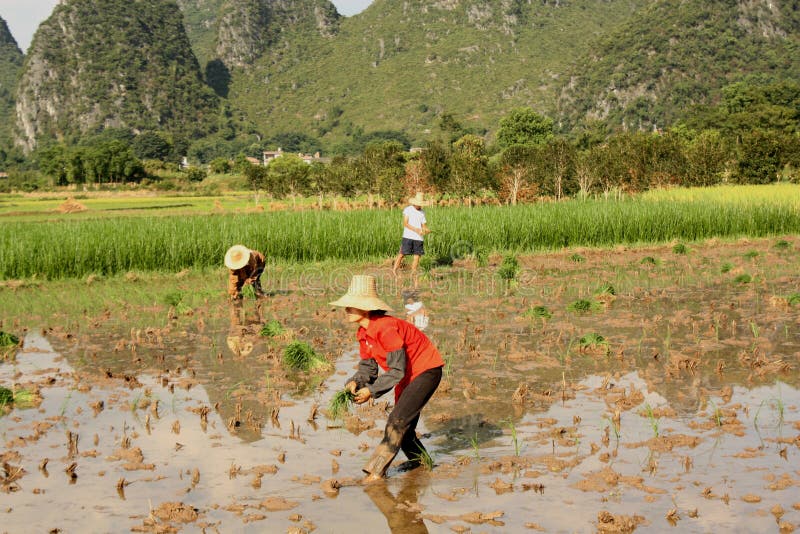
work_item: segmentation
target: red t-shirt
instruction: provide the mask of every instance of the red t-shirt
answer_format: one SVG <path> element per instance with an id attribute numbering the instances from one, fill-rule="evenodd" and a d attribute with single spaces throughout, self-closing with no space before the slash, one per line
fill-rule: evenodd
<path id="1" fill-rule="evenodd" d="M 378 364 L 384 371 L 388 370 L 386 358 L 388 353 L 403 348 L 406 352 L 406 369 L 404 377 L 395 387 L 395 399 L 397 400 L 407 384 L 427 370 L 443 366 L 444 362 L 440 354 L 428 337 L 411 323 L 391 316 L 386 315 L 371 319 L 367 328 L 360 327 L 357 333 L 357 338 L 359 342 L 360 355 L 361 359 L 375 359 Z"/>

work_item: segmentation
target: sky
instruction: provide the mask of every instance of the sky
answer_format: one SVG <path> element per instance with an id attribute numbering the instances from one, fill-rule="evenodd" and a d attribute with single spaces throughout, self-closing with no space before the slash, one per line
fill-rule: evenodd
<path id="1" fill-rule="evenodd" d="M 59 0 L 0 0 L 0 15 L 7 23 L 12 34 L 22 51 L 26 52 L 38 25 L 48 17 Z M 351 16 L 364 10 L 373 0 L 332 0 L 340 14 L 347 16 Z"/>

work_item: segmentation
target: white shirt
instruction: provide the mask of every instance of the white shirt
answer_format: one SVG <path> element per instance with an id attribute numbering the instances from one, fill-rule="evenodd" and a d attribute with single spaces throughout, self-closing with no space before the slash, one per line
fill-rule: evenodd
<path id="1" fill-rule="evenodd" d="M 427 221 L 423 210 L 418 210 L 413 206 L 408 205 L 403 211 L 403 217 L 408 219 L 408 224 L 413 227 L 418 228 L 422 228 Z M 403 236 L 401 237 L 419 241 L 423 241 L 423 236 L 409 229 L 404 225 Z"/>

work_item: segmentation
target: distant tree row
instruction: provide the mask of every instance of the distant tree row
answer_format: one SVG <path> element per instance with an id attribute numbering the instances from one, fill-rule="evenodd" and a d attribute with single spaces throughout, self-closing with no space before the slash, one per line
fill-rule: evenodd
<path id="1" fill-rule="evenodd" d="M 705 186 L 721 183 L 766 183 L 778 180 L 798 180 L 800 164 L 800 84 L 786 83 L 758 86 L 735 84 L 727 87 L 719 104 L 699 111 L 688 120 L 662 132 L 605 132 L 601 126 L 586 128 L 570 137 L 557 134 L 553 121 L 529 108 L 514 109 L 500 121 L 493 143 L 487 143 L 485 133 L 468 131 L 450 114 L 441 115 L 438 136 L 413 151 L 402 132 L 355 133 L 363 148 L 357 154 L 334 156 L 329 164 L 307 163 L 293 153 L 319 150 L 313 138 L 297 133 L 278 134 L 268 140 L 247 144 L 231 140 L 227 147 L 240 149 L 234 157 L 209 141 L 193 144 L 153 131 L 136 135 L 108 130 L 75 146 L 60 144 L 40 149 L 35 155 L 39 170 L 49 176 L 56 185 L 138 181 L 167 164 L 176 170 L 183 153 L 217 174 L 234 173 L 244 176 L 252 190 L 276 198 L 299 195 L 378 195 L 389 202 L 397 202 L 410 192 L 421 190 L 449 197 L 494 196 L 509 204 L 544 197 L 635 192 L 667 185 Z M 257 156 L 268 146 L 282 146 L 285 154 L 265 166 L 249 164 L 245 156 Z M 205 168 L 193 167 L 185 175 L 190 180 L 200 181 L 206 176 Z"/>

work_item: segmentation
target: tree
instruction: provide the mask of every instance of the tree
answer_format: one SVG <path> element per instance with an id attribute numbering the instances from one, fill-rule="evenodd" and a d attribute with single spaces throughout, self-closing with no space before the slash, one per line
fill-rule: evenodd
<path id="1" fill-rule="evenodd" d="M 534 179 L 537 171 L 542 164 L 542 148 L 536 145 L 512 145 L 501 153 L 498 161 L 499 197 L 508 204 L 515 205 L 520 200 L 531 198 L 538 194 L 539 188 Z"/>
<path id="2" fill-rule="evenodd" d="M 514 109 L 506 116 L 500 120 L 500 126 L 497 133 L 497 144 L 502 148 L 507 148 L 513 145 L 540 145 L 545 143 L 553 136 L 554 120 L 538 114 L 531 108 L 523 107 Z"/>
<path id="3" fill-rule="evenodd" d="M 148 131 L 140 134 L 134 139 L 131 146 L 135 155 L 140 159 L 155 159 L 165 161 L 168 159 L 172 151 L 172 145 L 167 139 L 158 132 Z"/>
<path id="4" fill-rule="evenodd" d="M 278 198 L 306 194 L 309 190 L 310 183 L 309 176 L 309 165 L 303 161 L 300 157 L 293 154 L 285 154 L 270 161 L 267 167 L 266 180 L 266 186 L 269 192 Z"/>
<path id="5" fill-rule="evenodd" d="M 453 144 L 451 163 L 451 171 L 447 186 L 447 192 L 464 197 L 474 196 L 482 190 L 490 185 L 490 174 L 488 170 L 488 159 L 485 153 L 485 143 L 481 137 L 468 133 Z"/>
<path id="6" fill-rule="evenodd" d="M 576 148 L 563 137 L 556 137 L 551 139 L 544 145 L 543 150 L 544 168 L 548 176 L 552 178 L 552 186 L 547 188 L 557 199 L 561 199 L 565 194 L 573 193 L 575 189 L 573 179 L 575 171 Z"/>
<path id="7" fill-rule="evenodd" d="M 442 192 L 446 191 L 451 171 L 451 158 L 450 149 L 440 140 L 432 140 L 420 154 L 420 161 L 427 177 L 427 182 L 431 184 L 437 191 Z"/>
<path id="8" fill-rule="evenodd" d="M 247 182 L 254 194 L 254 203 L 258 206 L 259 198 L 259 191 L 264 188 L 267 178 L 267 168 L 260 165 L 254 165 L 245 160 L 238 165 L 247 180 Z"/>
<path id="9" fill-rule="evenodd" d="M 368 144 L 358 162 L 358 166 L 367 182 L 374 185 L 369 192 L 379 194 L 383 199 L 389 202 L 396 202 L 401 198 L 405 191 L 403 180 L 405 173 L 405 154 L 403 145 L 397 141 L 382 141 Z"/>

